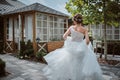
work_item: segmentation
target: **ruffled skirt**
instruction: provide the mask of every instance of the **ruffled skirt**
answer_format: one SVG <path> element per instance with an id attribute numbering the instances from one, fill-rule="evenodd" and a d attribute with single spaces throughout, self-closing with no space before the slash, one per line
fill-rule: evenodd
<path id="1" fill-rule="evenodd" d="M 47 78 L 49 80 L 104 80 L 102 76 L 101 68 L 100 67 L 97 61 L 96 56 L 93 51 L 91 43 L 88 45 L 86 45 L 85 40 L 78 42 L 76 42 L 72 41 L 70 37 L 69 37 L 65 40 L 64 45 L 62 48 L 56 49 L 56 50 L 49 53 L 47 54 L 49 55 L 44 56 L 44 57 L 48 64 L 43 70 L 44 74 Z"/>

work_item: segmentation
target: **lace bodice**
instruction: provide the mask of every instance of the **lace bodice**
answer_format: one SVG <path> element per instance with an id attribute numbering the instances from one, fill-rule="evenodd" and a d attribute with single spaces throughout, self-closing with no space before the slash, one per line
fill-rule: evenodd
<path id="1" fill-rule="evenodd" d="M 72 25 L 70 28 L 72 41 L 77 41 L 78 42 L 83 40 L 84 36 L 84 34 L 80 32 L 76 31 L 75 30 Z"/>

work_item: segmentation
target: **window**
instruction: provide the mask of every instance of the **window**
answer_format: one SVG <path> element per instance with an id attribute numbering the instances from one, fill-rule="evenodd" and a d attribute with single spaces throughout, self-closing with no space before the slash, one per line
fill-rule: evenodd
<path id="1" fill-rule="evenodd" d="M 37 37 L 39 37 L 43 43 L 45 41 L 46 42 L 52 40 L 61 40 L 65 30 L 66 24 L 66 20 L 65 19 L 58 16 L 53 15 L 49 15 L 41 13 L 38 13 L 37 16 L 37 25 L 36 29 L 37 33 Z"/>
<path id="2" fill-rule="evenodd" d="M 120 38 L 119 37 L 120 33 L 119 35 L 120 32 L 119 27 L 115 27 L 114 35 L 114 39 L 115 39 L 119 40 Z"/>
<path id="3" fill-rule="evenodd" d="M 106 36 L 107 40 L 120 40 L 120 27 L 108 26 L 107 25 L 106 32 Z M 93 24 L 91 27 L 91 29 L 93 37 L 97 39 L 96 37 L 100 36 L 99 35 L 99 30 L 102 37 L 103 36 L 104 36 L 104 26 L 102 25 L 98 27 L 100 28 L 95 28 Z M 104 38 L 105 37 L 103 37 L 103 38 Z"/>

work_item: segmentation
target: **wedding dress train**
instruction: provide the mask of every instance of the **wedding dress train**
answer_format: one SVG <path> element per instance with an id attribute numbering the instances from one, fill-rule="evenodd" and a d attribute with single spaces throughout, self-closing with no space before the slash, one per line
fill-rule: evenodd
<path id="1" fill-rule="evenodd" d="M 102 72 L 100 67 L 97 61 L 97 59 L 95 53 L 93 51 L 91 43 L 90 43 L 87 45 L 84 39 L 82 38 L 84 38 L 84 34 L 79 32 L 75 31 L 73 27 L 71 25 L 70 29 L 71 33 L 71 37 L 67 37 L 67 38 L 64 42 L 64 46 L 62 48 L 56 49 L 57 50 L 51 52 L 47 55 L 44 57 L 48 64 L 43 70 L 44 74 L 48 79 L 49 80 L 104 80 L 102 76 Z"/>

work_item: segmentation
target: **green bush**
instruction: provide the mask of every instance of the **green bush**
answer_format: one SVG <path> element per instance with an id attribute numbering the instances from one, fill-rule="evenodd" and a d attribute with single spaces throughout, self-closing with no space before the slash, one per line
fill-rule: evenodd
<path id="1" fill-rule="evenodd" d="M 20 51 L 19 56 L 25 57 L 24 56 L 26 55 L 22 52 L 24 52 L 26 48 L 25 43 L 24 41 L 20 41 Z"/>
<path id="2" fill-rule="evenodd" d="M 42 50 L 41 52 L 37 52 L 36 54 L 36 58 L 39 59 L 43 57 L 46 53 L 45 54 Z"/>
<path id="3" fill-rule="evenodd" d="M 25 57 L 29 57 L 29 58 L 33 56 L 34 56 L 34 49 L 27 49 L 23 52 L 25 56 Z"/>
<path id="4" fill-rule="evenodd" d="M 29 58 L 34 56 L 34 51 L 32 43 L 29 39 L 27 42 L 27 43 L 26 45 L 24 41 L 21 41 L 20 44 L 21 44 L 19 56 L 21 58 Z"/>
<path id="5" fill-rule="evenodd" d="M 35 56 L 34 55 L 34 51 L 33 46 L 31 40 L 28 40 L 26 46 L 26 51 L 25 49 L 24 54 L 28 56 L 29 57 Z"/>
<path id="6" fill-rule="evenodd" d="M 28 40 L 26 46 L 27 49 L 33 49 L 33 46 L 31 40 Z"/>
<path id="7" fill-rule="evenodd" d="M 38 52 L 37 51 L 36 56 L 37 60 L 47 64 L 47 63 L 43 57 L 44 55 L 45 57 L 46 53 L 42 51 Z"/>
<path id="8" fill-rule="evenodd" d="M 5 76 L 5 69 L 6 65 L 4 61 L 1 59 L 0 60 L 0 76 Z"/>

